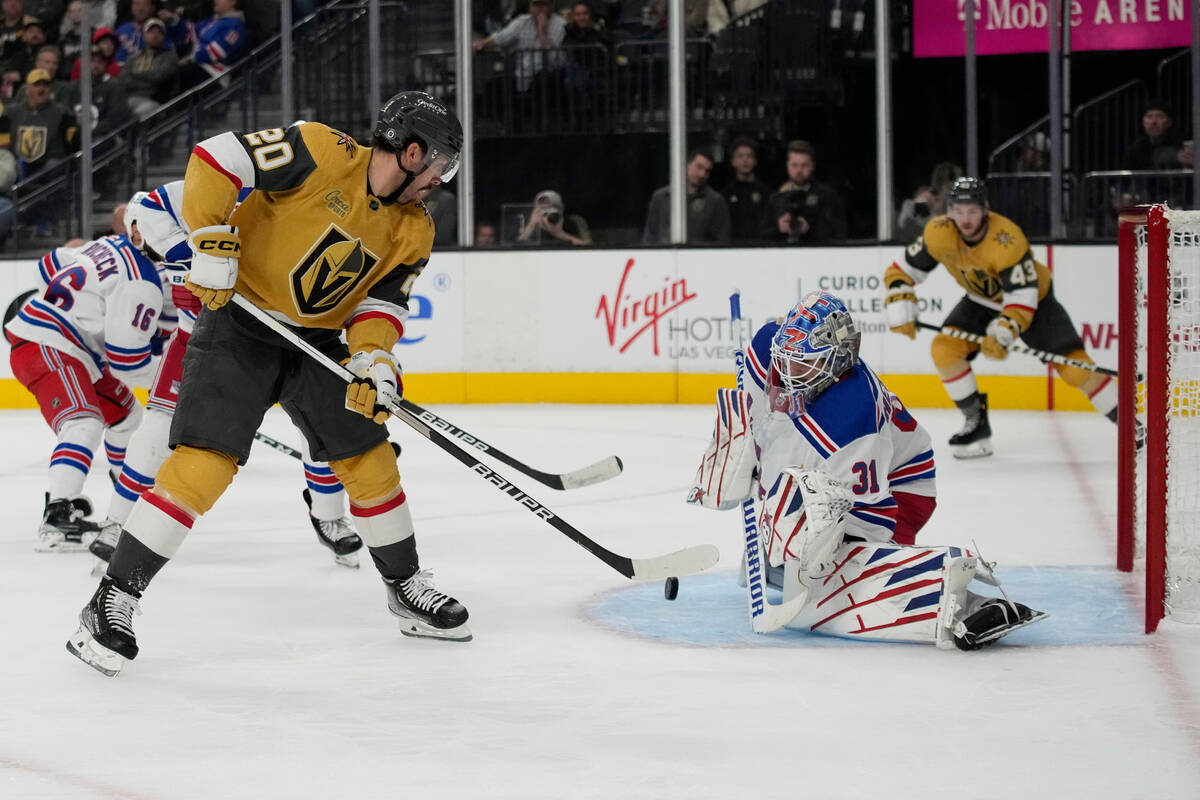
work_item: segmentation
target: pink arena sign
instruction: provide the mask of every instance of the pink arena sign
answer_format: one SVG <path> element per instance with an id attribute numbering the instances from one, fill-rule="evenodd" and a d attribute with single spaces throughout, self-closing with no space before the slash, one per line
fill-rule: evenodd
<path id="1" fill-rule="evenodd" d="M 1072 51 L 1145 49 L 1191 46 L 1191 0 L 1070 0 L 1071 44 Z M 1048 0 L 974 0 L 976 24 L 976 52 L 980 55 L 1048 51 Z M 915 0 L 914 19 L 914 56 L 919 57 L 963 56 L 965 49 L 964 0 Z"/>

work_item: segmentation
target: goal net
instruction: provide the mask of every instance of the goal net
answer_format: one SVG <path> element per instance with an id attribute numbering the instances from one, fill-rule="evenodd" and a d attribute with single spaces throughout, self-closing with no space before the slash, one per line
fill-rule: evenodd
<path id="1" fill-rule="evenodd" d="M 1200 623 L 1200 212 L 1174 210 L 1158 205 L 1123 210 L 1119 230 L 1120 359 L 1118 568 L 1128 571 L 1143 560 L 1146 574 L 1146 632 L 1153 632 L 1164 615 L 1181 622 Z"/>

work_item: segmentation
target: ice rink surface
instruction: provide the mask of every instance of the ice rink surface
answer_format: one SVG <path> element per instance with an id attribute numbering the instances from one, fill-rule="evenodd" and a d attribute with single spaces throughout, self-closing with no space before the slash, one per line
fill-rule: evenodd
<path id="1" fill-rule="evenodd" d="M 759 638 L 748 632 L 744 597 L 733 581 L 740 554 L 739 515 L 687 507 L 683 499 L 712 427 L 710 409 L 690 406 L 445 406 L 432 409 L 516 457 L 545 470 L 571 470 L 615 452 L 627 467 L 615 481 L 559 493 L 505 469 L 514 481 L 597 541 L 622 554 L 647 557 L 703 541 L 719 545 L 723 558 L 712 574 L 683 579 L 678 601 L 665 602 L 660 584 L 633 585 L 402 425 L 391 423 L 425 568 L 469 607 L 475 640 L 465 644 L 404 638 L 387 610 L 381 582 L 368 562 L 357 572 L 335 565 L 305 519 L 300 463 L 260 444 L 226 495 L 146 592 L 135 626 L 142 651 L 118 679 L 105 678 L 68 654 L 63 646 L 94 586 L 90 556 L 34 554 L 51 435 L 34 411 L 0 413 L 0 438 L 6 444 L 0 560 L 4 648 L 0 676 L 0 798 L 752 798 L 756 797 L 1095 798 L 1196 797 L 1200 783 L 1200 630 L 1168 623 L 1153 638 L 1141 635 L 1141 582 L 1114 571 L 1115 429 L 1097 414 L 993 412 L 994 458 L 956 463 L 942 444 L 960 423 L 957 411 L 915 411 L 935 438 L 940 504 L 919 543 L 977 545 L 1015 598 L 1048 610 L 1052 617 L 984 651 L 963 654 L 923 646 L 856 643 L 791 633 Z M 295 446 L 299 436 L 276 409 L 262 430 Z M 108 499 L 108 479 L 94 473 L 87 490 L 102 511 Z"/>

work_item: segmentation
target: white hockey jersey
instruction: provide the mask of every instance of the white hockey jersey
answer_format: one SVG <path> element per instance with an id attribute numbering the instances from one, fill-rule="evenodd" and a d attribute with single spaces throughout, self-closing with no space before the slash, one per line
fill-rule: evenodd
<path id="1" fill-rule="evenodd" d="M 890 541 L 895 530 L 899 509 L 892 490 L 935 497 L 935 471 L 931 437 L 861 359 L 849 373 L 807 405 L 804 413 L 795 418 L 785 413 L 771 411 L 766 395 L 770 361 L 770 343 L 780 325 L 773 320 L 757 331 L 746 359 L 748 379 L 744 388 L 751 394 L 751 422 L 760 465 L 758 496 L 762 498 L 786 465 L 828 471 L 854 492 L 856 502 L 847 518 L 846 533 L 872 541 Z"/>
<path id="2" fill-rule="evenodd" d="M 156 235 L 153 240 L 167 241 L 169 245 L 161 255 L 164 259 L 159 266 L 164 289 L 164 317 L 171 316 L 183 332 L 191 334 L 199 309 L 199 303 L 184 286 L 191 265 L 192 251 L 187 241 L 188 231 L 181 215 L 183 184 L 181 180 L 165 184 L 142 196 L 139 201 L 141 205 L 153 213 L 155 218 L 141 218 L 137 225 L 144 234 L 152 228 Z M 171 329 L 170 319 L 166 319 L 163 329 Z"/>
<path id="3" fill-rule="evenodd" d="M 107 366 L 121 380 L 132 385 L 143 385 L 152 377 L 151 340 L 157 332 L 163 304 L 162 286 L 155 266 L 123 236 L 109 236 L 87 243 L 76 251 L 60 248 L 43 258 L 38 265 L 47 284 L 44 290 L 31 296 L 5 328 L 16 337 L 46 345 L 76 358 L 84 364 L 92 381 L 98 380 Z"/>

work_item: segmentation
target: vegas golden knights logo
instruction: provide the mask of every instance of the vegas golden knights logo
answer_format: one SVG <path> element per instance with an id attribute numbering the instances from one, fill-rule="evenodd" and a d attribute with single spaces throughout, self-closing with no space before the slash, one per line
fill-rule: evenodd
<path id="1" fill-rule="evenodd" d="M 48 132 L 45 126 L 21 126 L 18 131 L 18 141 L 17 154 L 24 161 L 35 161 L 43 156 L 46 150 Z"/>
<path id="2" fill-rule="evenodd" d="M 332 310 L 361 281 L 368 275 L 378 261 L 378 257 L 363 248 L 361 240 L 350 237 L 335 225 L 331 225 L 322 237 L 291 272 L 290 280 L 297 308 L 303 315 L 318 315 Z"/>

